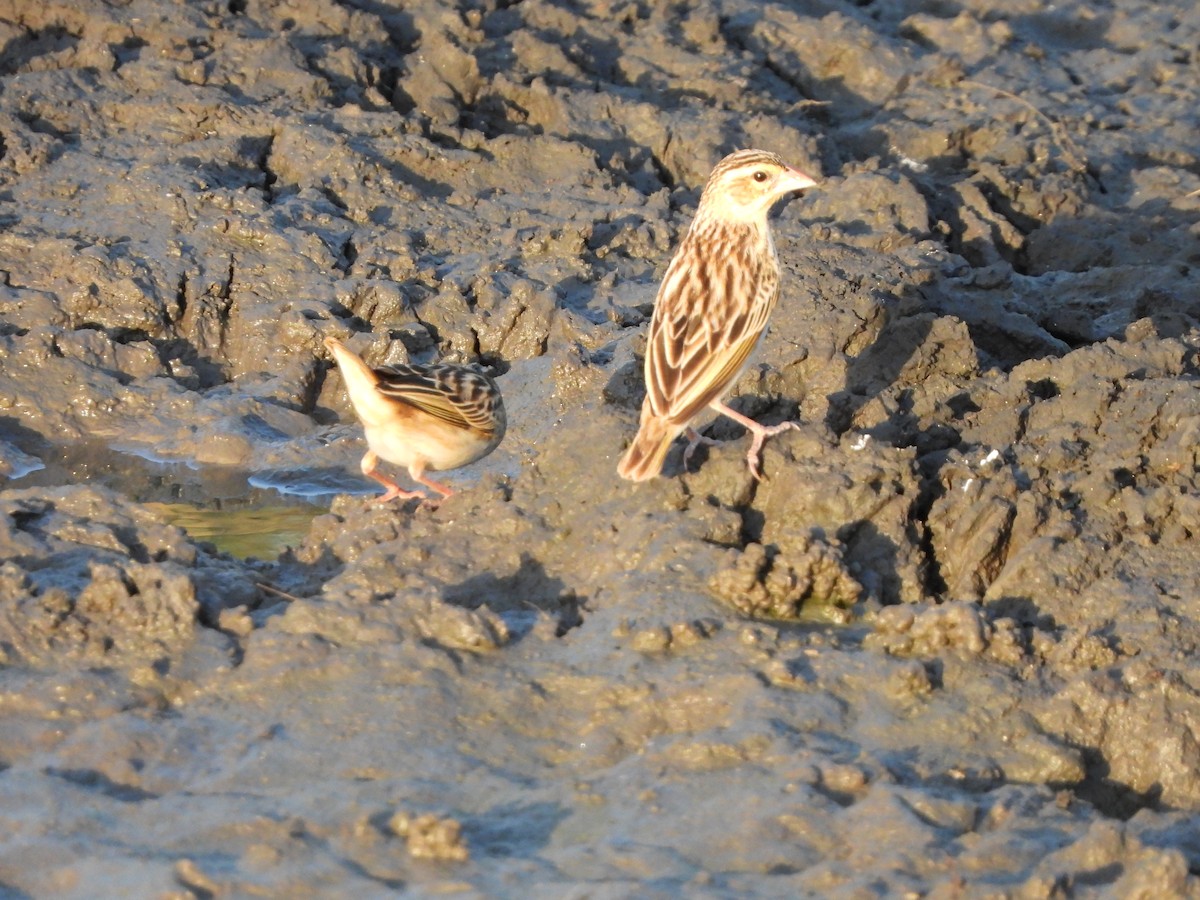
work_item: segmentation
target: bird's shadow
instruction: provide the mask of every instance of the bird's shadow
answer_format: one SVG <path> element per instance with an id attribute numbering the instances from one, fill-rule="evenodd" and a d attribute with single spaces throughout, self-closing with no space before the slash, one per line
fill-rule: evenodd
<path id="1" fill-rule="evenodd" d="M 558 637 L 583 623 L 582 613 L 585 602 L 560 579 L 547 573 L 542 563 L 526 551 L 522 551 L 517 569 L 508 575 L 485 572 L 472 576 L 457 584 L 445 587 L 443 598 L 446 602 L 472 610 L 485 606 L 504 620 L 515 638 L 520 639 L 532 629 L 538 617 L 548 615 L 554 618 Z"/>

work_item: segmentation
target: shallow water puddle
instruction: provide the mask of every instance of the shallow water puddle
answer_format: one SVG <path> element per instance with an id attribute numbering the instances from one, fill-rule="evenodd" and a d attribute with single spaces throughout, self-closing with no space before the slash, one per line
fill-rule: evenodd
<path id="1" fill-rule="evenodd" d="M 65 447 L 40 447 L 30 456 L 43 465 L 3 484 L 8 488 L 51 487 L 69 484 L 91 484 L 106 487 L 145 505 L 165 520 L 187 531 L 194 540 L 211 542 L 218 549 L 240 558 L 274 559 L 289 546 L 298 546 L 314 517 L 328 511 L 328 497 L 338 493 L 370 493 L 372 488 L 352 473 L 300 470 L 272 473 L 266 480 L 241 470 L 214 466 L 199 467 L 185 462 L 154 460 L 139 454 L 118 451 L 105 444 L 89 443 Z"/>
<path id="2" fill-rule="evenodd" d="M 324 507 L 306 503 L 298 504 L 241 506 L 220 502 L 210 506 L 201 506 L 185 503 L 145 502 L 145 506 L 172 524 L 182 528 L 195 540 L 210 542 L 220 550 L 242 559 L 253 558 L 272 560 L 289 547 L 296 547 L 306 535 L 313 517 L 329 511 Z"/>

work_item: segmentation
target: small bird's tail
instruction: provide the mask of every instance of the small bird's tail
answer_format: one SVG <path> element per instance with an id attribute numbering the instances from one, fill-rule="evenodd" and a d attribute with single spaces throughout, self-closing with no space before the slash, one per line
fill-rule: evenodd
<path id="1" fill-rule="evenodd" d="M 637 434 L 618 465 L 618 474 L 623 478 L 634 481 L 645 481 L 657 476 L 661 473 L 664 461 L 671 444 L 681 429 L 669 423 L 656 419 L 644 417 L 641 423 Z"/>

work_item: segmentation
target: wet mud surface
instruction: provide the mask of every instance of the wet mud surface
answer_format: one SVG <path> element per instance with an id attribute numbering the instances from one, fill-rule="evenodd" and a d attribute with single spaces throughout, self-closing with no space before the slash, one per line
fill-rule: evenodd
<path id="1" fill-rule="evenodd" d="M 9 2 L 0 9 L 0 896 L 290 896 L 458 893 L 484 896 L 1200 896 L 1199 450 L 1200 15 L 1192 3 L 849 3 L 382 3 L 134 1 L 121 5 Z M 713 163 L 742 145 L 774 150 L 823 182 L 773 219 L 785 282 L 770 332 L 732 403 L 767 424 L 795 417 L 804 426 L 767 442 L 761 483 L 747 474 L 741 429 L 718 421 L 687 472 L 674 449 L 664 478 L 635 487 L 614 475 L 641 402 L 640 356 L 656 286 Z M 496 374 L 508 410 L 509 436 L 488 459 L 446 477 L 460 491 L 436 509 L 374 504 L 356 466 L 365 446 L 322 340 L 332 334 L 373 362 L 477 361 Z M 306 509 L 283 551 L 226 552 L 178 509 Z"/>

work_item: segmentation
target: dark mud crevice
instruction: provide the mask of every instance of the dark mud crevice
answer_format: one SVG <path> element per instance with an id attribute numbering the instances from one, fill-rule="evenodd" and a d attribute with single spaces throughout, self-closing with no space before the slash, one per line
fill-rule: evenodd
<path id="1" fill-rule="evenodd" d="M 262 139 L 254 158 L 258 170 L 261 174 L 261 182 L 258 187 L 263 193 L 264 201 L 268 204 L 272 203 L 275 198 L 274 186 L 278 180 L 278 176 L 272 167 L 271 161 L 278 135 L 273 133 Z"/>
<path id="2" fill-rule="evenodd" d="M 339 249 L 334 263 L 337 270 L 344 275 L 348 275 L 358 256 L 358 252 L 352 236 L 347 236 Z"/>
<path id="3" fill-rule="evenodd" d="M 159 799 L 159 795 L 135 786 L 122 784 L 113 781 L 101 772 L 93 769 L 59 769 L 51 767 L 46 769 L 46 774 L 56 777 L 123 803 L 138 803 Z"/>
<path id="4" fill-rule="evenodd" d="M 184 319 L 188 310 L 189 279 L 187 270 L 181 270 L 178 279 L 175 295 L 175 308 L 167 313 L 168 323 L 177 328 Z"/>
<path id="5" fill-rule="evenodd" d="M 80 138 L 77 133 L 61 129 L 46 119 L 36 113 L 27 111 L 18 111 L 15 115 L 17 119 L 27 126 L 33 133 L 51 136 L 61 144 L 76 144 Z"/>
<path id="6" fill-rule="evenodd" d="M 217 284 L 215 293 L 210 290 L 199 299 L 197 317 L 202 316 L 215 325 L 215 342 L 216 358 L 228 357 L 228 341 L 230 328 L 236 311 L 236 302 L 234 298 L 234 289 L 237 266 L 237 257 L 231 252 L 228 256 L 228 263 L 223 279 Z M 223 373 L 226 367 L 221 366 Z"/>
<path id="7" fill-rule="evenodd" d="M 125 38 L 119 43 L 110 44 L 109 47 L 114 59 L 112 71 L 116 74 L 124 64 L 139 61 L 142 50 L 150 46 L 149 42 L 135 34 Z"/>
<path id="8" fill-rule="evenodd" d="M 1163 788 L 1159 785 L 1140 791 L 1109 778 L 1110 766 L 1098 751 L 1081 747 L 1087 766 L 1088 776 L 1082 784 L 1062 786 L 1081 800 L 1089 804 L 1105 817 L 1126 822 L 1142 811 L 1166 812 L 1171 808 L 1162 803 Z"/>
<path id="9" fill-rule="evenodd" d="M 947 459 L 946 451 L 936 451 L 919 458 L 917 465 L 921 476 L 917 497 L 913 507 L 910 523 L 925 564 L 921 570 L 924 591 L 928 596 L 938 598 L 945 597 L 948 586 L 942 575 L 929 518 L 936 502 L 945 495 L 946 488 L 939 474 Z"/>
<path id="10" fill-rule="evenodd" d="M 469 845 L 481 857 L 536 859 L 553 838 L 556 828 L 570 817 L 571 811 L 561 804 L 550 802 L 514 803 L 501 804 L 488 810 L 486 815 L 464 819 L 462 826 Z"/>
<path id="11" fill-rule="evenodd" d="M 40 28 L 31 28 L 22 25 L 21 34 L 10 38 L 0 51 L 0 75 L 11 75 L 29 69 L 35 61 L 46 56 L 63 54 L 74 49 L 81 39 L 81 35 L 73 32 L 63 25 L 52 25 Z M 19 15 L 17 21 L 21 22 Z"/>

